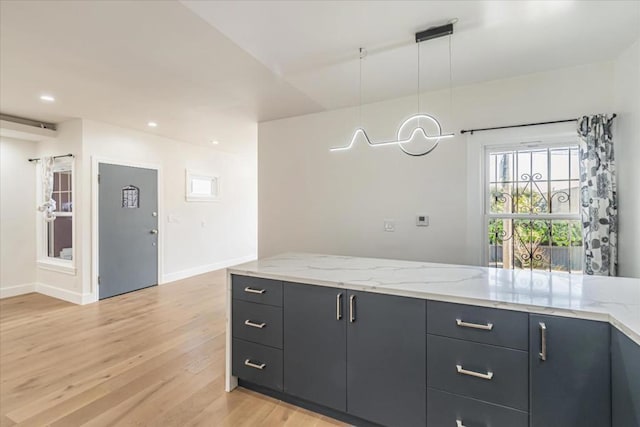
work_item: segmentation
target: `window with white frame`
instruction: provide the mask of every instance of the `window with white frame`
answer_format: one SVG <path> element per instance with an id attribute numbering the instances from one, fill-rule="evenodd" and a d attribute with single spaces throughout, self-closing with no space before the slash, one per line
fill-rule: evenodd
<path id="1" fill-rule="evenodd" d="M 56 159 L 53 176 L 53 190 L 52 197 L 56 203 L 56 218 L 50 222 L 45 222 L 45 226 L 43 235 L 45 251 L 44 252 L 46 258 L 51 258 L 58 260 L 72 261 L 73 255 L 73 179 L 72 161 Z"/>
<path id="2" fill-rule="evenodd" d="M 581 273 L 583 256 L 580 217 L 580 194 L 578 146 L 570 144 L 529 147 L 516 146 L 486 149 L 485 167 L 487 172 L 485 184 L 486 196 L 485 211 L 487 264 L 492 267 L 510 269 L 527 269 Z"/>
<path id="3" fill-rule="evenodd" d="M 186 199 L 188 202 L 201 201 L 218 201 L 220 196 L 219 180 L 218 176 L 199 173 L 190 170 L 186 170 Z"/>

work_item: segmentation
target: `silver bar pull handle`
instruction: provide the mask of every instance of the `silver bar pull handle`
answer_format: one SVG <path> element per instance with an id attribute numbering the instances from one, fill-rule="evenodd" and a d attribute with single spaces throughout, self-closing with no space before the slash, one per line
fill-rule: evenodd
<path id="1" fill-rule="evenodd" d="M 250 287 L 246 287 L 245 286 L 244 291 L 248 293 L 259 294 L 263 294 L 267 291 L 264 289 L 255 289 Z"/>
<path id="2" fill-rule="evenodd" d="M 266 364 L 264 363 L 258 364 L 251 362 L 251 360 L 250 359 L 246 359 L 244 363 L 244 365 L 249 367 L 257 369 L 262 370 L 266 367 Z"/>
<path id="3" fill-rule="evenodd" d="M 336 299 L 336 320 L 341 320 L 342 318 L 342 293 L 338 293 Z"/>
<path id="4" fill-rule="evenodd" d="M 456 420 L 456 427 L 465 427 L 461 420 Z"/>
<path id="5" fill-rule="evenodd" d="M 266 325 L 267 324 L 263 322 L 261 323 L 257 323 L 253 322 L 250 320 L 245 320 L 244 324 L 247 326 L 248 326 L 261 329 L 265 327 Z"/>
<path id="6" fill-rule="evenodd" d="M 483 379 L 490 380 L 493 378 L 493 372 L 487 372 L 486 374 L 468 370 L 466 370 L 460 365 L 456 365 L 457 372 L 460 374 L 467 375 Z"/>
<path id="7" fill-rule="evenodd" d="M 351 323 L 355 322 L 356 318 L 355 315 L 355 295 L 351 295 L 349 299 L 350 317 L 350 319 L 349 319 Z"/>
<path id="8" fill-rule="evenodd" d="M 466 322 L 460 319 L 456 319 L 456 322 L 457 326 L 483 330 L 491 331 L 493 327 L 492 323 L 483 324 L 479 324 Z"/>
<path id="9" fill-rule="evenodd" d="M 540 322 L 539 324 L 541 336 L 541 350 L 539 354 L 539 356 L 542 361 L 546 361 L 547 359 L 547 330 L 546 326 L 544 322 Z"/>

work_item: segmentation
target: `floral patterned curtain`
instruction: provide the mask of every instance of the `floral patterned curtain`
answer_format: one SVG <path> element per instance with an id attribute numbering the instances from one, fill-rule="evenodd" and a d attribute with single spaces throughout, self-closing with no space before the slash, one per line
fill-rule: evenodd
<path id="1" fill-rule="evenodd" d="M 52 197 L 54 182 L 54 167 L 55 159 L 52 157 L 42 157 L 41 162 L 42 171 L 41 178 L 42 191 L 43 199 L 43 203 L 38 207 L 38 211 L 43 212 L 44 221 L 50 222 L 55 220 L 56 216 L 55 212 L 56 208 L 56 202 Z"/>
<path id="2" fill-rule="evenodd" d="M 584 273 L 594 275 L 616 276 L 617 267 L 617 201 L 614 150 L 611 130 L 613 118 L 607 115 L 595 115 L 579 117 L 577 129 L 580 141 L 579 153 L 580 161 L 581 206 L 583 238 L 585 254 Z"/>

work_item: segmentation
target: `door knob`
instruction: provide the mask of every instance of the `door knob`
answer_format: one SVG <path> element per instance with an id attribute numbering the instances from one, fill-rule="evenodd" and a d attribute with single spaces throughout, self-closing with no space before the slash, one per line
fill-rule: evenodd
<path id="1" fill-rule="evenodd" d="M 150 232 L 152 234 L 158 234 L 158 230 L 156 229 L 151 229 Z"/>

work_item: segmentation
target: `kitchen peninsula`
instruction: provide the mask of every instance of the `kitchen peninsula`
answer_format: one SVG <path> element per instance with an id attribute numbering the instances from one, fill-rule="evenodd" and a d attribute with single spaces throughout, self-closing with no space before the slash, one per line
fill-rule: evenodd
<path id="1" fill-rule="evenodd" d="M 640 279 L 589 276 L 393 260 L 299 253 L 288 253 L 228 268 L 227 365 L 227 392 L 240 385 L 358 425 L 427 426 L 431 427 L 477 425 L 549 427 L 594 426 L 639 426 L 640 409 Z"/>

